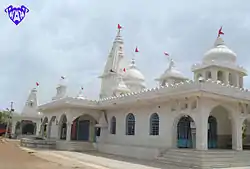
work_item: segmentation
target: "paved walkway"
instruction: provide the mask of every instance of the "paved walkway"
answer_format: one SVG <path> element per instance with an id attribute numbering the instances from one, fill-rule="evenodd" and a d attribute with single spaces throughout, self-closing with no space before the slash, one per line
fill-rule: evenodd
<path id="1" fill-rule="evenodd" d="M 7 141 L 4 139 L 0 138 L 0 169 L 73 169 L 71 168 L 75 166 L 72 166 L 70 162 L 68 165 L 62 165 L 61 163 L 57 163 L 51 162 L 54 160 L 48 160 L 42 159 L 37 157 L 31 152 L 22 151 L 18 146 L 19 142 Z M 79 169 L 95 169 L 95 168 L 88 166 L 80 165 L 82 166 L 77 168 Z M 50 159 L 56 158 L 57 157 L 51 156 Z M 61 160 L 61 157 L 56 159 Z"/>

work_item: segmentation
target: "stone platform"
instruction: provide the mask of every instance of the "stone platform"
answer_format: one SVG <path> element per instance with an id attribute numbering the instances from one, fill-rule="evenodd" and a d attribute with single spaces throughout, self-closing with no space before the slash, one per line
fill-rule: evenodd
<path id="1" fill-rule="evenodd" d="M 51 149 L 55 149 L 56 147 L 56 141 L 54 140 L 46 140 L 42 139 L 30 138 L 22 138 L 20 141 L 20 145 L 24 147 L 35 148 L 40 148 Z"/>
<path id="2" fill-rule="evenodd" d="M 162 153 L 157 159 L 159 162 L 178 166 L 185 167 L 192 169 L 210 169 L 219 168 L 240 167 L 247 167 L 247 165 L 250 169 L 250 151 L 248 150 L 243 151 L 225 150 L 215 149 L 217 150 L 210 150 L 202 151 L 191 149 L 169 149 Z"/>

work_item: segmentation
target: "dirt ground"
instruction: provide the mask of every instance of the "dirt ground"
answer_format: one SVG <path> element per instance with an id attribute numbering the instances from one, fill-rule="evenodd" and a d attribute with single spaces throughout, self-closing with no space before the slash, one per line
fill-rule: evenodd
<path id="1" fill-rule="evenodd" d="M 39 158 L 32 154 L 22 150 L 18 147 L 18 142 L 7 141 L 3 139 L 0 138 L 0 169 L 71 169 L 76 167 L 65 167 L 59 164 L 47 161 Z M 81 167 L 81 168 L 77 167 L 79 169 L 92 169 L 88 167 Z"/>

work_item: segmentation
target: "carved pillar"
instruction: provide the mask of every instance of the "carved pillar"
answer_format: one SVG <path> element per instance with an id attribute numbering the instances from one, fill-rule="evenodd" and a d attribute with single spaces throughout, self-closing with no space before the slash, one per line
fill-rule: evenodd
<path id="1" fill-rule="evenodd" d="M 239 87 L 240 82 L 239 84 L 239 82 L 240 78 L 239 80 L 239 75 L 237 74 L 235 75 L 236 79 L 236 87 Z"/>
<path id="2" fill-rule="evenodd" d="M 224 81 L 225 79 L 224 83 L 226 84 L 229 84 L 229 73 L 230 72 L 226 71 L 224 73 Z"/>
<path id="3" fill-rule="evenodd" d="M 232 149 L 240 151 L 242 150 L 242 124 L 243 122 L 240 116 L 236 116 L 238 117 L 233 117 L 232 122 Z"/>
<path id="4" fill-rule="evenodd" d="M 67 122 L 67 131 L 66 140 L 69 141 L 71 140 L 71 132 L 72 122 Z"/>
<path id="5" fill-rule="evenodd" d="M 199 112 L 196 116 L 196 149 L 199 150 L 207 150 L 208 148 L 208 144 L 207 140 L 208 136 L 208 118 L 210 109 L 209 109 L 208 105 L 204 104 L 203 100 L 201 99 L 199 99 L 198 104 L 198 108 Z"/>
<path id="6" fill-rule="evenodd" d="M 212 80 L 215 81 L 217 81 L 217 70 L 212 70 L 211 72 L 212 76 Z"/>

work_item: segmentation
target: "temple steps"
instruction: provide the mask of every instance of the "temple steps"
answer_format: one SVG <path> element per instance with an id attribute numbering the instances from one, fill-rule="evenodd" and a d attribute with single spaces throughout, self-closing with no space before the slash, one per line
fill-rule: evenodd
<path id="1" fill-rule="evenodd" d="M 81 152 L 94 151 L 96 150 L 94 144 L 92 142 L 76 141 L 56 141 L 56 149 L 60 150 L 75 151 Z"/>
<path id="2" fill-rule="evenodd" d="M 250 151 L 244 151 L 222 150 L 213 150 L 201 151 L 189 149 L 170 149 L 165 152 L 161 154 L 162 155 L 156 158 L 159 162 L 173 165 L 191 168 L 204 169 L 220 168 L 233 167 L 237 167 L 250 166 Z"/>

